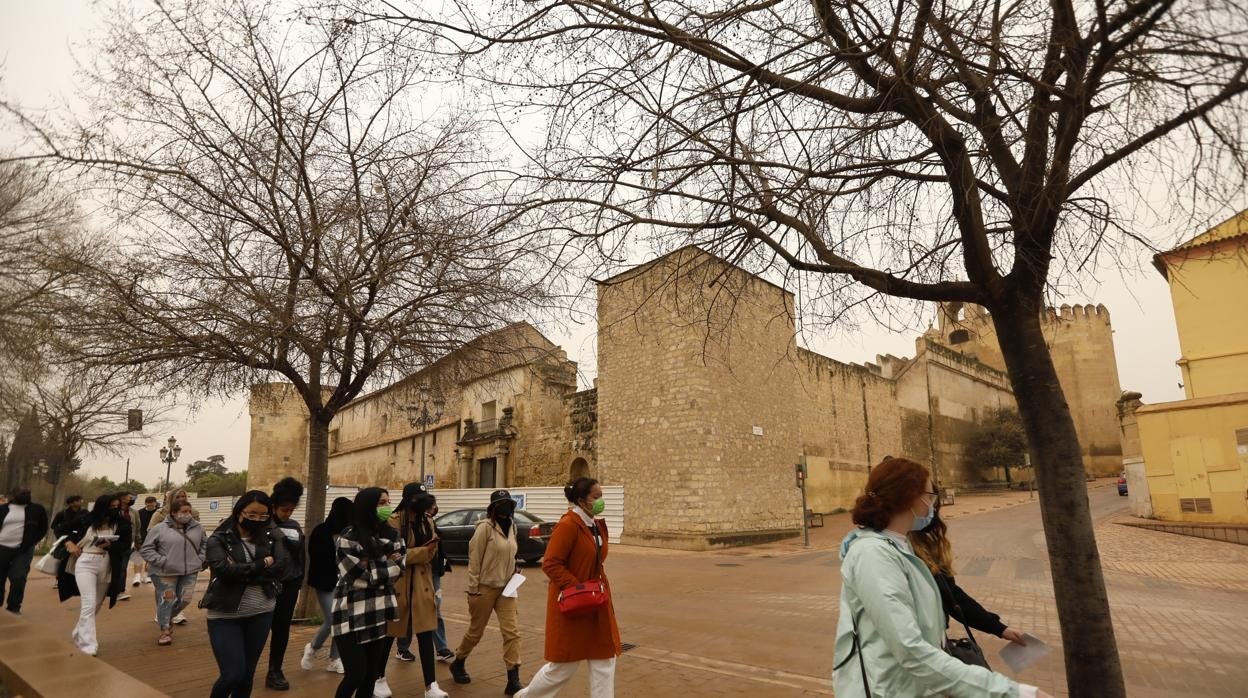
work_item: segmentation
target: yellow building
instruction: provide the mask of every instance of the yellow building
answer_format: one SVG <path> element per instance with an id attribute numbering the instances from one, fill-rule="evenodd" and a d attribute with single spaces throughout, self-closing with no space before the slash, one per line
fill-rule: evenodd
<path id="1" fill-rule="evenodd" d="M 1156 256 L 1154 263 L 1170 285 L 1182 356 L 1179 361 L 1187 400 L 1143 406 L 1136 410 L 1144 466 L 1154 514 L 1164 520 L 1248 523 L 1248 274 L 1248 211 L 1243 212 L 1176 248 Z"/>

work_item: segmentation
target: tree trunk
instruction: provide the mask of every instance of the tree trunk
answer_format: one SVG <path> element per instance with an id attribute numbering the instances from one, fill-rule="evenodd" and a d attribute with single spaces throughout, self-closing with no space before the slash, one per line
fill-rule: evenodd
<path id="1" fill-rule="evenodd" d="M 309 531 L 324 520 L 328 482 L 328 454 L 329 426 L 328 421 L 322 421 L 317 414 L 311 413 L 309 420 L 308 443 L 308 476 L 305 488 L 307 500 L 306 502 L 304 527 Z"/>
<path id="2" fill-rule="evenodd" d="M 308 441 L 308 473 L 305 485 L 305 511 L 304 522 L 305 540 L 313 528 L 324 521 L 328 480 L 328 456 L 329 422 L 323 420 L 313 411 L 309 418 Z M 296 604 L 295 618 L 300 619 L 307 619 L 320 612 L 314 594 L 308 593 L 309 588 L 305 585 Z"/>
<path id="3" fill-rule="evenodd" d="M 1062 636 L 1068 692 L 1074 698 L 1093 696 L 1100 698 L 1117 698 L 1126 696 L 1104 579 L 1094 534 L 1081 451 L 1073 420 L 1042 331 L 1039 305 L 1031 308 L 1010 307 L 990 309 L 1024 426 L 1033 463 Z"/>

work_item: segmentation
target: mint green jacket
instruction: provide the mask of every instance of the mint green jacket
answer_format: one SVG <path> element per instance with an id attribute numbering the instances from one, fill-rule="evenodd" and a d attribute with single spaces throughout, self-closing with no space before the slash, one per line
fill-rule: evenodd
<path id="1" fill-rule="evenodd" d="M 1007 677 L 977 666 L 966 665 L 941 649 L 945 634 L 945 618 L 937 585 L 925 563 L 885 534 L 868 529 L 856 529 L 848 534 L 841 545 L 842 587 L 834 657 L 834 691 L 837 698 L 862 698 L 867 697 L 859 658 L 853 654 L 853 618 L 857 618 L 860 645 L 871 697 L 900 698 L 923 698 L 931 696 L 949 696 L 955 698 L 1018 698 L 1019 686 Z"/>

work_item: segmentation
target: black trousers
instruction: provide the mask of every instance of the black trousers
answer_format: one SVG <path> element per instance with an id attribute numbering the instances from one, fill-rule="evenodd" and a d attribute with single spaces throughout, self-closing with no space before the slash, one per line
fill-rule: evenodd
<path id="1" fill-rule="evenodd" d="M 0 600 L 4 600 L 6 583 L 8 584 L 7 609 L 12 612 L 20 612 L 24 598 L 24 594 L 30 567 L 34 557 L 34 546 L 26 548 L 10 548 L 0 546 Z"/>
<path id="2" fill-rule="evenodd" d="M 372 698 L 375 684 L 381 674 L 381 669 L 387 657 L 388 644 L 385 640 L 381 640 L 360 644 L 355 633 L 347 635 L 335 637 L 334 641 L 344 668 L 344 676 L 335 693 L 335 698 Z"/>
<path id="3" fill-rule="evenodd" d="M 436 661 L 434 631 L 415 634 L 418 647 L 418 653 L 426 686 L 436 681 Z M 400 651 L 411 651 L 413 637 L 409 636 L 397 639 L 397 644 Z"/>
<path id="4" fill-rule="evenodd" d="M 292 619 L 303 582 L 302 578 L 283 582 L 282 589 L 276 600 L 271 633 L 269 663 L 269 671 L 281 670 L 289 642 Z"/>

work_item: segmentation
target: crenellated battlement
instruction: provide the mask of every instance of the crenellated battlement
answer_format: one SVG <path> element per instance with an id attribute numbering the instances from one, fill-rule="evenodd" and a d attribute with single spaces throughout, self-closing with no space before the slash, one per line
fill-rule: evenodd
<path id="1" fill-rule="evenodd" d="M 1093 305 L 1089 304 L 1085 305 L 1076 304 L 1076 305 L 1063 304 L 1060 308 L 1048 308 L 1042 316 L 1043 321 L 1051 323 L 1063 322 L 1067 323 L 1085 321 L 1094 321 L 1100 324 L 1110 324 L 1110 314 L 1107 308 L 1101 304 Z"/>

